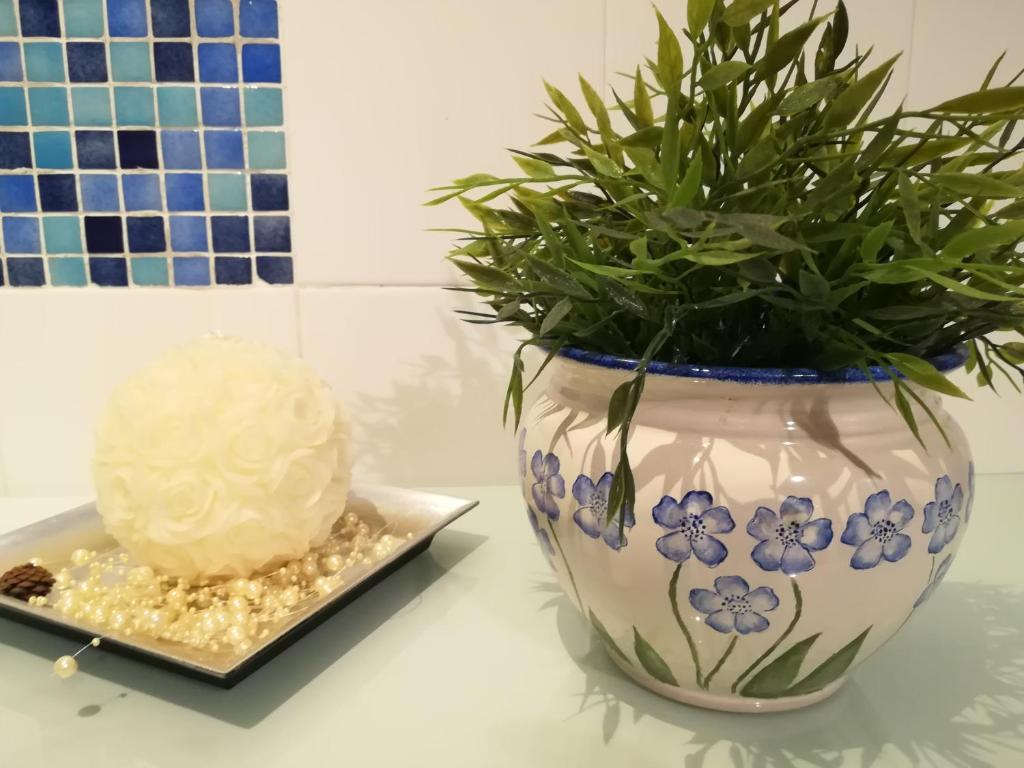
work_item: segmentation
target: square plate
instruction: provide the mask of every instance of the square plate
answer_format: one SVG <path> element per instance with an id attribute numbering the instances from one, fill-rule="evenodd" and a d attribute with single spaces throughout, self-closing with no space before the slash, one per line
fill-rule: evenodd
<path id="1" fill-rule="evenodd" d="M 245 653 L 220 654 L 191 648 L 185 645 L 139 636 L 106 635 L 89 624 L 61 614 L 48 606 L 37 606 L 0 594 L 0 616 L 87 643 L 97 635 L 103 638 L 101 648 L 224 688 L 231 688 L 353 600 L 428 548 L 435 535 L 479 503 L 440 495 L 381 486 L 352 489 L 345 512 L 354 512 L 375 531 L 385 528 L 399 538 L 412 534 L 385 560 L 344 570 L 344 584 L 322 597 L 316 598 L 293 616 L 271 627 L 269 635 L 259 640 Z M 72 550 L 83 548 L 104 552 L 121 552 L 113 538 L 106 532 L 94 504 L 88 504 L 0 536 L 0 572 L 38 556 L 44 563 L 68 561 Z"/>

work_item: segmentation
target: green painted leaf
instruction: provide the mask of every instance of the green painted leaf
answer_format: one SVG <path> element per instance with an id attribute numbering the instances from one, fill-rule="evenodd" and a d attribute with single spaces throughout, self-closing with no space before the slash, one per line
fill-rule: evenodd
<path id="1" fill-rule="evenodd" d="M 731 27 L 746 26 L 752 19 L 765 11 L 773 5 L 774 0 L 734 0 L 734 2 L 726 8 L 722 16 L 722 21 Z"/>
<path id="2" fill-rule="evenodd" d="M 876 262 L 878 253 L 888 237 L 894 225 L 894 221 L 887 221 L 875 227 L 865 236 L 860 249 L 860 256 L 863 263 L 872 264 Z"/>
<path id="3" fill-rule="evenodd" d="M 588 613 L 591 624 L 607 648 L 617 656 L 618 656 L 624 661 L 631 665 L 632 663 L 623 651 L 618 646 L 612 638 L 602 623 L 597 617 L 591 609 Z"/>
<path id="4" fill-rule="evenodd" d="M 750 69 L 749 65 L 740 61 L 730 60 L 713 66 L 705 72 L 700 81 L 701 86 L 706 90 L 712 90 L 722 87 L 739 79 Z"/>
<path id="5" fill-rule="evenodd" d="M 966 231 L 954 237 L 941 252 L 942 259 L 960 261 L 965 258 L 989 249 L 1010 244 L 1024 237 L 1024 221 L 1014 221 L 999 225 L 992 225 Z"/>
<path id="6" fill-rule="evenodd" d="M 571 300 L 566 297 L 556 303 L 544 318 L 539 331 L 540 336 L 546 336 L 557 327 L 560 322 L 572 311 L 573 306 Z"/>
<path id="7" fill-rule="evenodd" d="M 707 25 L 714 10 L 717 0 L 688 0 L 687 11 L 687 18 L 688 28 L 691 34 L 695 37 L 701 33 Z"/>
<path id="8" fill-rule="evenodd" d="M 986 114 L 1005 111 L 1024 107 L 1024 86 L 1012 86 L 985 90 L 964 95 L 944 102 L 935 107 L 933 111 L 958 114 Z"/>
<path id="9" fill-rule="evenodd" d="M 657 681 L 673 686 L 679 685 L 671 670 L 663 659 L 654 649 L 640 634 L 634 626 L 634 650 L 641 665 L 646 672 Z"/>
<path id="10" fill-rule="evenodd" d="M 1014 185 L 998 179 L 978 174 L 941 172 L 927 176 L 932 182 L 944 188 L 962 195 L 975 197 L 996 198 L 1017 198 L 1024 195 L 1024 190 Z"/>
<path id="11" fill-rule="evenodd" d="M 754 675 L 741 689 L 740 694 L 745 697 L 768 698 L 777 698 L 785 695 L 795 679 L 808 652 L 820 636 L 819 632 L 795 644 L 785 652 Z"/>
<path id="12" fill-rule="evenodd" d="M 887 358 L 899 371 L 911 381 L 929 389 L 948 395 L 965 399 L 970 399 L 961 389 L 942 374 L 928 361 L 912 355 L 901 353 L 888 353 Z"/>
<path id="13" fill-rule="evenodd" d="M 899 57 L 898 54 L 850 85 L 832 102 L 825 115 L 824 126 L 829 127 L 845 126 L 851 123 L 871 100 L 873 96 L 886 78 Z"/>
<path id="14" fill-rule="evenodd" d="M 868 627 L 863 633 L 830 657 L 786 692 L 786 696 L 796 696 L 808 694 L 821 690 L 842 677 L 853 662 L 872 627 Z"/>

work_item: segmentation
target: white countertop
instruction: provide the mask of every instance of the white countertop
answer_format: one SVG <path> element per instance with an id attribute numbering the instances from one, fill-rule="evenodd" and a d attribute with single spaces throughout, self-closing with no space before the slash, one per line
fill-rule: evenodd
<path id="1" fill-rule="evenodd" d="M 702 711 L 659 698 L 622 678 L 560 590 L 538 550 L 514 488 L 446 488 L 447 493 L 480 499 L 482 505 L 438 536 L 429 552 L 397 572 L 234 689 L 223 691 L 99 651 L 83 653 L 80 673 L 66 682 L 51 674 L 52 660 L 76 649 L 70 641 L 0 619 L 0 768 L 203 768 L 329 766 L 458 766 L 496 768 L 685 766 L 689 768 L 839 766 L 1020 767 L 1024 760 L 1024 475 L 980 477 L 972 528 L 944 584 L 894 640 L 856 672 L 844 690 L 816 708 L 779 715 L 731 715 Z M 0 531 L 14 528 L 72 507 L 82 499 L 0 499 Z"/>

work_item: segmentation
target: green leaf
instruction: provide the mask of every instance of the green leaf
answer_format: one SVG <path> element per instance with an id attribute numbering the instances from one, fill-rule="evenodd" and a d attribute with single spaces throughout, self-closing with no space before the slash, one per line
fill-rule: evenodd
<path id="1" fill-rule="evenodd" d="M 1024 365 L 1024 343 L 1018 342 L 1009 342 L 999 346 L 999 350 L 1006 359 L 1011 363 L 1015 365 Z"/>
<path id="2" fill-rule="evenodd" d="M 589 610 L 589 619 L 592 626 L 608 650 L 610 651 L 627 663 L 631 665 L 631 662 L 624 652 L 619 648 L 602 623 L 593 612 Z"/>
<path id="3" fill-rule="evenodd" d="M 642 75 L 641 69 L 637 66 L 634 81 L 634 111 L 639 121 L 647 126 L 653 126 L 654 122 L 653 107 L 647 87 Z"/>
<path id="4" fill-rule="evenodd" d="M 611 158 L 596 151 L 588 146 L 584 146 L 584 153 L 593 165 L 595 170 L 601 175 L 610 177 L 617 178 L 622 176 L 623 169 L 614 162 Z"/>
<path id="5" fill-rule="evenodd" d="M 823 689 L 841 678 L 852 664 L 872 627 L 869 627 L 856 638 L 826 660 L 800 681 L 793 686 L 786 692 L 786 696 L 798 696 L 813 693 Z"/>
<path id="6" fill-rule="evenodd" d="M 964 399 L 970 399 L 962 390 L 943 375 L 928 361 L 912 355 L 901 353 L 888 353 L 887 358 L 907 379 L 928 389 L 948 395 Z"/>
<path id="7" fill-rule="evenodd" d="M 518 291 L 520 286 L 516 279 L 496 267 L 475 262 L 456 260 L 452 259 L 452 263 L 482 289 L 497 293 L 507 292 L 512 293 Z"/>
<path id="8" fill-rule="evenodd" d="M 894 400 L 896 408 L 898 412 L 904 420 L 919 444 L 924 446 L 919 427 L 911 406 L 903 392 L 904 385 L 899 382 L 899 380 L 894 380 Z"/>
<path id="9" fill-rule="evenodd" d="M 860 257 L 862 262 L 869 264 L 874 264 L 877 260 L 877 256 L 888 237 L 894 225 L 894 221 L 890 220 L 876 226 L 865 236 L 860 249 Z"/>
<path id="10" fill-rule="evenodd" d="M 964 95 L 944 102 L 933 108 L 933 111 L 956 114 L 988 114 L 1017 109 L 1024 107 L 1024 87 L 1017 86 L 989 89 Z"/>
<path id="11" fill-rule="evenodd" d="M 566 122 L 573 131 L 582 136 L 586 136 L 588 132 L 585 124 L 579 112 L 569 99 L 565 95 L 562 91 L 545 81 L 544 84 L 549 96 L 554 106 L 565 118 Z"/>
<path id="12" fill-rule="evenodd" d="M 776 698 L 785 695 L 795 679 L 806 656 L 822 633 L 818 633 L 808 637 L 794 645 L 752 677 L 741 689 L 741 695 L 746 697 L 767 698 Z"/>
<path id="13" fill-rule="evenodd" d="M 760 139 L 771 118 L 775 105 L 770 99 L 757 106 L 741 123 L 737 132 L 736 145 L 736 152 L 744 152 L 752 144 Z"/>
<path id="14" fill-rule="evenodd" d="M 1015 221 L 999 225 L 991 225 L 966 231 L 952 238 L 942 251 L 941 255 L 943 259 L 958 262 L 965 258 L 990 249 L 1010 244 L 1024 237 L 1024 221 Z"/>
<path id="15" fill-rule="evenodd" d="M 781 234 L 766 226 L 754 223 L 736 223 L 732 225 L 739 235 L 753 243 L 775 250 L 784 251 L 808 251 L 807 246 Z"/>
<path id="16" fill-rule="evenodd" d="M 722 87 L 739 79 L 750 69 L 749 65 L 740 61 L 730 60 L 713 66 L 705 72 L 700 81 L 701 86 L 706 90 L 713 90 Z"/>
<path id="17" fill-rule="evenodd" d="M 900 171 L 898 175 L 898 184 L 900 197 L 909 234 L 915 242 L 921 243 L 921 208 L 917 193 L 912 183 L 906 173 Z"/>
<path id="18" fill-rule="evenodd" d="M 542 161 L 533 158 L 516 155 L 512 158 L 526 175 L 532 178 L 548 178 L 556 174 L 551 165 Z"/>
<path id="19" fill-rule="evenodd" d="M 833 41 L 834 55 L 839 56 L 845 48 L 848 39 L 849 27 L 849 21 L 847 9 L 843 0 L 839 0 L 833 22 Z"/>
<path id="20" fill-rule="evenodd" d="M 606 433 L 610 434 L 621 426 L 626 417 L 629 403 L 633 389 L 634 382 L 632 379 L 618 386 L 614 391 L 609 401 Z"/>
<path id="21" fill-rule="evenodd" d="M 661 83 L 666 92 L 678 92 L 680 88 L 684 69 L 683 56 L 679 40 L 660 12 L 656 10 L 659 28 L 658 53 L 657 69 Z"/>
<path id="22" fill-rule="evenodd" d="M 779 158 L 779 151 L 775 139 L 769 135 L 756 144 L 745 154 L 738 167 L 736 174 L 738 178 L 745 179 L 755 175 L 772 165 Z"/>
<path id="23" fill-rule="evenodd" d="M 824 126 L 828 128 L 848 125 L 859 115 L 888 75 L 899 56 L 898 54 L 850 85 L 833 101 L 825 114 Z"/>
<path id="24" fill-rule="evenodd" d="M 752 19 L 765 11 L 773 5 L 774 0 L 735 0 L 732 4 L 727 7 L 722 15 L 722 21 L 730 27 L 737 27 L 746 26 Z"/>
<path id="25" fill-rule="evenodd" d="M 701 154 L 696 154 L 691 161 L 682 180 L 674 192 L 670 205 L 674 207 L 688 207 L 694 200 L 701 187 L 701 182 L 703 174 L 703 164 Z"/>
<path id="26" fill-rule="evenodd" d="M 840 87 L 839 81 L 832 76 L 796 87 L 789 92 L 779 105 L 776 111 L 782 115 L 794 115 L 815 106 L 823 100 L 832 96 Z"/>
<path id="27" fill-rule="evenodd" d="M 766 78 L 781 71 L 795 61 L 802 51 L 813 32 L 828 16 L 821 16 L 801 25 L 781 36 L 774 45 L 769 46 L 765 55 L 755 66 L 758 73 L 762 78 Z"/>
<path id="28" fill-rule="evenodd" d="M 660 682 L 672 686 L 678 686 L 678 683 L 671 670 L 663 659 L 641 635 L 634 626 L 634 649 L 641 666 L 651 677 Z"/>
<path id="29" fill-rule="evenodd" d="M 940 172 L 932 174 L 927 177 L 930 181 L 944 188 L 962 195 L 975 197 L 996 198 L 1017 198 L 1024 195 L 1024 190 L 1018 187 L 995 178 L 977 174 Z"/>
<path id="30" fill-rule="evenodd" d="M 548 336 L 562 321 L 572 310 L 573 306 L 570 299 L 566 297 L 557 302 L 544 318 L 539 331 L 540 336 Z"/>
<path id="31" fill-rule="evenodd" d="M 540 280 L 547 284 L 547 286 L 555 291 L 574 298 L 587 299 L 591 298 L 589 293 L 575 278 L 541 259 L 534 256 L 529 256 L 528 261 Z"/>
<path id="32" fill-rule="evenodd" d="M 807 270 L 801 270 L 799 274 L 799 285 L 801 294 L 816 302 L 822 303 L 827 300 L 831 290 L 831 285 L 829 281 L 823 277 Z"/>
<path id="33" fill-rule="evenodd" d="M 639 147 L 656 148 L 660 146 L 663 138 L 663 129 L 659 127 L 649 126 L 638 131 L 624 138 L 620 141 L 620 145 L 624 147 Z"/>
<path id="34" fill-rule="evenodd" d="M 707 25 L 714 10 L 717 0 L 688 0 L 687 11 L 687 18 L 688 28 L 692 36 L 696 37 L 702 32 Z"/>

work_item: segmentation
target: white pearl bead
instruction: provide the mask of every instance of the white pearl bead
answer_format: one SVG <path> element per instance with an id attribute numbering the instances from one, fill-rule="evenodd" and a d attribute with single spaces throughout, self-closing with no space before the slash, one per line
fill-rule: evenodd
<path id="1" fill-rule="evenodd" d="M 74 566 L 83 566 L 89 563 L 93 556 L 91 552 L 85 549 L 77 549 L 72 552 L 70 560 Z"/>
<path id="2" fill-rule="evenodd" d="M 54 672 L 59 678 L 66 679 L 74 675 L 78 670 L 78 663 L 72 656 L 66 655 L 56 660 L 53 666 Z"/>

